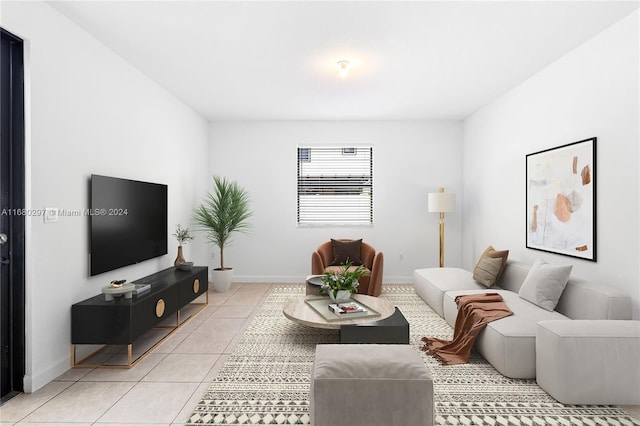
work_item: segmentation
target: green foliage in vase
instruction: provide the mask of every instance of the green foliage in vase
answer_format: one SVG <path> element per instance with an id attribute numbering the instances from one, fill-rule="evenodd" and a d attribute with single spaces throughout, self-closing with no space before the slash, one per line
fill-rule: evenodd
<path id="1" fill-rule="evenodd" d="M 182 228 L 180 224 L 177 224 L 175 234 L 171 234 L 176 238 L 180 246 L 185 243 L 187 243 L 194 238 L 191 233 L 189 229 L 190 228 Z"/>
<path id="2" fill-rule="evenodd" d="M 359 279 L 360 277 L 369 275 L 369 271 L 365 267 L 361 265 L 354 267 L 351 260 L 347 258 L 345 263 L 341 265 L 341 270 L 338 272 L 326 272 L 321 280 L 322 284 L 320 290 L 320 294 L 327 294 L 331 291 L 335 298 L 339 290 L 348 290 L 352 294 L 356 292 L 359 285 Z"/>

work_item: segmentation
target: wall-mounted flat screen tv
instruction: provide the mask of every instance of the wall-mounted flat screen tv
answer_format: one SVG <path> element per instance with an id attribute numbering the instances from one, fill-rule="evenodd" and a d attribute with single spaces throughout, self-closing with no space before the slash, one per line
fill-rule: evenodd
<path id="1" fill-rule="evenodd" d="M 91 174 L 90 192 L 90 272 L 92 276 L 167 254 L 168 225 L 167 218 L 167 185 Z"/>

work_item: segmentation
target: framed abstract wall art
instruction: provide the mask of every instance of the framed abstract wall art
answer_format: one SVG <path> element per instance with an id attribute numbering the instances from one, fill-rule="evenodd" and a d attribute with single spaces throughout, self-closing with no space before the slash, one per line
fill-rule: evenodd
<path id="1" fill-rule="evenodd" d="M 589 260 L 596 262 L 596 137 L 580 141 L 526 155 L 526 247 L 530 248 Z"/>

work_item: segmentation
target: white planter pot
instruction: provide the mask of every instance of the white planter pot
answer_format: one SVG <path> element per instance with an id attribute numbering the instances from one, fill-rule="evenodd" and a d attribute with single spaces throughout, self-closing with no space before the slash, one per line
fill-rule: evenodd
<path id="1" fill-rule="evenodd" d="M 350 301 L 351 296 L 351 292 L 348 290 L 338 290 L 337 294 L 334 297 L 334 292 L 333 290 L 329 290 L 329 295 L 330 299 L 336 303 L 344 303 Z"/>
<path id="2" fill-rule="evenodd" d="M 224 292 L 228 291 L 231 285 L 233 277 L 233 268 L 222 270 L 215 269 L 211 271 L 211 280 L 213 283 L 213 287 L 215 292 Z"/>

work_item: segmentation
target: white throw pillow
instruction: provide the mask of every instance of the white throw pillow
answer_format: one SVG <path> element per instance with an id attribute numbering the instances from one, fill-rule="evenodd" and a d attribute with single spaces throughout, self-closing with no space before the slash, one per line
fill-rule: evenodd
<path id="1" fill-rule="evenodd" d="M 547 263 L 542 259 L 538 259 L 531 268 L 520 289 L 519 294 L 520 297 L 539 306 L 548 311 L 553 311 L 558 302 L 567 283 L 572 269 L 572 265 L 552 265 Z"/>

